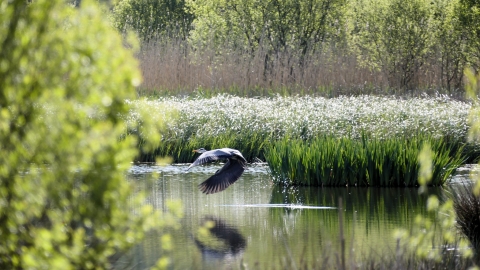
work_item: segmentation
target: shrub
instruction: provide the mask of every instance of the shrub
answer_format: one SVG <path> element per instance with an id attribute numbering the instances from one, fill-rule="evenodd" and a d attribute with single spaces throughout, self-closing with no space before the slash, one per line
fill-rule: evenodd
<path id="1" fill-rule="evenodd" d="M 406 1 L 396 0 L 364 0 L 353 3 L 354 7 L 352 13 L 354 17 L 352 42 L 359 48 L 361 57 L 367 65 L 373 68 L 382 70 L 387 76 L 390 87 L 412 88 L 413 79 L 431 52 L 431 47 L 434 40 L 434 23 L 431 12 L 430 1 L 422 0 L 410 0 Z"/>
<path id="2" fill-rule="evenodd" d="M 298 60 L 286 63 L 289 69 L 302 69 L 308 54 L 317 50 L 321 50 L 323 45 L 328 41 L 336 41 L 342 30 L 343 13 L 345 4 L 344 0 L 302 0 L 298 1 L 286 0 L 261 1 L 249 0 L 221 1 L 201 0 L 199 1 L 187 1 L 187 7 L 196 17 L 193 23 L 194 27 L 189 38 L 192 45 L 197 49 L 213 48 L 218 57 L 227 56 L 232 53 L 244 52 L 243 56 L 252 60 L 256 56 L 260 56 L 264 64 L 263 71 L 265 77 L 269 73 L 274 73 L 273 65 L 287 55 Z"/>
<path id="3" fill-rule="evenodd" d="M 130 111 L 125 99 L 136 97 L 134 87 L 140 83 L 140 75 L 132 52 L 125 49 L 119 36 L 102 17 L 101 11 L 89 1 L 84 1 L 79 9 L 68 7 L 64 1 L 44 0 L 33 1 L 15 0 L 1 3 L 0 8 L 0 241 L 0 269 L 75 269 L 108 268 L 110 257 L 127 250 L 139 240 L 157 217 L 148 206 L 134 214 L 129 208 L 138 202 L 124 176 L 137 151 L 134 136 L 121 139 L 127 127 L 123 117 Z M 145 121 L 142 128 L 148 130 L 151 126 Z"/>
<path id="4" fill-rule="evenodd" d="M 164 1 L 154 0 L 122 0 L 115 4 L 111 14 L 111 18 L 115 27 L 122 32 L 131 29 L 135 31 L 142 40 L 146 42 L 154 40 L 159 40 L 173 38 L 177 38 L 186 39 L 191 26 L 193 15 L 185 11 L 185 0 Z"/>

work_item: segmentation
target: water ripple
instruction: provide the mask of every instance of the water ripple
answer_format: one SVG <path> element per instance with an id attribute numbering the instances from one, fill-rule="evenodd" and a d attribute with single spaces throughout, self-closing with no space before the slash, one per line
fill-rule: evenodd
<path id="1" fill-rule="evenodd" d="M 219 205 L 217 206 L 232 207 L 243 207 L 264 208 L 278 208 L 297 209 L 337 209 L 337 207 L 319 206 L 313 206 L 294 204 L 242 204 L 240 205 Z"/>
<path id="2" fill-rule="evenodd" d="M 187 169 L 190 164 L 183 163 L 179 164 L 173 164 L 165 166 L 161 166 L 156 164 L 150 163 L 135 163 L 127 172 L 134 175 L 142 174 L 161 173 L 176 175 L 177 174 L 191 173 L 189 172 L 208 174 L 213 174 L 223 166 L 223 163 L 215 164 L 211 165 L 199 166 L 194 167 L 187 171 Z M 265 163 L 256 163 L 252 164 L 249 164 L 244 174 L 269 174 L 268 167 Z"/>

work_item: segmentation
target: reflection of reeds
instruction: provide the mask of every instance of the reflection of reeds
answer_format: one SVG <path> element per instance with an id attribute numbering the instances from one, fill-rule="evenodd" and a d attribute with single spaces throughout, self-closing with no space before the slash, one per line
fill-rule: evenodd
<path id="1" fill-rule="evenodd" d="M 417 186 L 418 171 L 419 167 L 418 160 L 419 151 L 424 143 L 429 143 L 434 152 L 433 163 L 433 176 L 430 185 L 443 185 L 451 175 L 464 161 L 460 151 L 458 151 L 439 139 L 434 140 L 428 137 L 392 138 L 383 140 L 362 138 L 362 140 L 357 140 L 346 138 L 336 138 L 329 136 L 324 136 L 310 141 L 296 140 L 283 140 L 276 142 L 265 153 L 266 159 L 276 182 L 289 185 L 340 186 Z"/>
<path id="2" fill-rule="evenodd" d="M 437 269 L 460 270 L 468 269 L 474 265 L 470 259 L 462 258 L 455 250 L 456 247 L 444 248 L 442 250 L 442 259 L 441 261 L 425 258 L 419 258 L 404 249 L 400 247 L 402 243 L 399 243 L 399 247 L 396 255 L 394 251 L 389 255 L 384 255 L 380 257 L 371 256 L 360 259 L 354 260 L 353 267 L 347 269 L 355 269 L 382 270 L 386 269 L 393 270 L 426 270 Z M 334 267 L 330 269 L 336 269 Z"/>
<path id="3" fill-rule="evenodd" d="M 457 224 L 461 232 L 465 235 L 472 245 L 476 253 L 477 261 L 480 261 L 480 197 L 474 194 L 471 187 L 464 186 L 453 193 L 454 195 L 454 209 L 456 213 L 457 219 Z"/>
<path id="4" fill-rule="evenodd" d="M 344 198 L 343 202 L 345 234 L 347 241 L 353 237 L 353 228 L 355 228 L 355 239 L 368 239 L 369 243 L 372 239 L 382 239 L 382 237 L 388 237 L 383 243 L 375 244 L 375 248 L 384 248 L 389 245 L 393 231 L 392 225 L 408 228 L 412 225 L 416 215 L 427 215 L 426 206 L 428 195 L 418 195 L 418 188 L 397 188 L 355 187 L 351 188 L 335 187 L 323 187 L 301 186 L 287 188 L 280 186 L 274 186 L 269 203 L 274 204 L 278 203 L 337 207 L 338 198 Z M 330 236 L 339 236 L 339 220 L 335 210 L 322 210 L 320 211 L 303 211 L 297 223 L 300 228 L 314 228 L 320 223 L 324 231 L 320 233 Z M 443 196 L 443 187 L 432 187 L 427 190 L 429 195 Z M 278 208 L 270 209 L 271 216 L 280 215 L 292 211 Z M 370 253 L 359 249 L 357 254 Z M 383 224 L 379 228 L 373 224 Z M 356 242 L 355 247 L 363 246 Z M 317 231 L 310 231 L 314 235 Z"/>
<path id="5" fill-rule="evenodd" d="M 282 259 L 281 264 L 284 269 L 292 269 L 296 265 L 300 265 L 299 269 L 367 269 L 371 270 L 382 269 L 398 270 L 415 269 L 427 270 L 434 269 L 450 269 L 454 270 L 467 269 L 474 265 L 471 259 L 462 257 L 458 249 L 458 241 L 451 245 L 444 245 L 438 246 L 441 260 L 417 257 L 409 244 L 398 239 L 394 248 L 390 249 L 385 243 L 394 237 L 390 234 L 386 235 L 384 239 L 376 237 L 375 252 L 363 249 L 358 249 L 358 242 L 373 236 L 361 229 L 352 233 L 355 227 L 362 228 L 362 216 L 358 221 L 355 216 L 359 208 L 363 208 L 362 202 L 365 202 L 364 198 L 358 198 L 343 207 L 343 203 L 339 193 L 330 192 L 335 189 L 346 191 L 343 195 L 350 196 L 350 192 L 343 188 L 312 188 L 329 194 L 324 197 L 331 197 L 332 204 L 337 202 L 333 197 L 339 198 L 337 213 L 321 211 L 311 211 L 300 214 L 302 218 L 297 218 L 297 223 L 305 222 L 309 224 L 305 227 L 312 228 L 307 237 L 319 232 L 333 236 L 337 248 L 324 247 L 321 251 L 317 253 L 313 260 L 309 260 L 309 254 L 302 253 L 293 260 Z M 399 210 L 409 208 L 409 212 L 417 214 L 426 211 L 424 203 L 409 203 L 404 200 L 396 203 L 397 199 L 405 196 L 382 196 L 382 198 L 396 198 L 388 202 L 398 205 L 390 211 L 392 215 L 402 215 Z M 333 229 L 325 232 L 317 228 L 329 218 L 335 226 L 326 226 Z M 416 190 L 409 192 L 414 200 L 425 201 L 428 196 L 419 196 Z M 285 215 L 285 209 L 271 209 L 272 214 L 269 216 Z M 387 191 L 397 190 L 397 192 L 404 193 L 405 189 L 383 189 Z M 389 203 L 382 200 L 375 203 L 380 205 Z M 379 230 L 377 226 L 372 226 L 374 230 Z M 381 218 L 382 223 L 389 219 Z M 363 209 L 357 213 L 366 213 Z M 308 240 L 302 243 L 308 246 Z M 366 192 L 363 188 L 359 193 Z M 433 242 L 431 248 L 436 248 Z M 313 189 L 306 186 L 305 189 Z M 317 204 L 322 200 L 316 200 Z M 298 228 L 303 225 L 297 224 Z M 440 239 L 439 244 L 444 242 Z M 366 202 L 372 204 L 376 202 Z M 410 216 L 409 220 L 414 219 Z M 302 237 L 298 235 L 297 239 Z"/>
<path id="6" fill-rule="evenodd" d="M 340 234 L 339 233 L 340 247 L 341 245 L 340 252 L 340 262 L 341 268 L 339 269 L 345 270 L 345 239 L 344 232 L 343 211 L 343 203 L 342 198 L 339 198 L 338 208 L 339 224 L 340 230 L 339 228 Z"/>

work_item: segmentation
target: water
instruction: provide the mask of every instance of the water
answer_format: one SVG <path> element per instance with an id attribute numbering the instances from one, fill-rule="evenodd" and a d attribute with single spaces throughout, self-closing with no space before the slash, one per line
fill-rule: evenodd
<path id="1" fill-rule="evenodd" d="M 135 165 L 130 169 L 129 177 L 136 189 L 148 191 L 147 203 L 152 204 L 156 209 L 167 210 L 166 202 L 170 200 L 180 200 L 185 210 L 178 229 L 170 231 L 174 247 L 172 251 L 161 250 L 161 233 L 152 233 L 128 255 L 118 262 L 119 268 L 145 269 L 151 266 L 162 256 L 170 256 L 171 269 L 194 269 L 287 268 L 309 265 L 322 265 L 325 259 L 335 261 L 340 251 L 339 197 L 342 201 L 344 220 L 343 228 L 348 256 L 364 258 L 372 254 L 379 255 L 394 254 L 396 243 L 393 234 L 397 228 L 410 228 L 418 214 L 425 214 L 425 207 L 428 194 L 434 194 L 441 197 L 444 192 L 452 187 L 443 188 L 429 188 L 427 194 L 419 195 L 417 188 L 325 188 L 305 187 L 285 188 L 273 185 L 266 167 L 261 165 L 250 166 L 239 180 L 223 192 L 206 195 L 197 190 L 197 185 L 219 169 L 221 165 L 203 166 L 196 167 L 186 172 L 187 165 L 173 165 L 165 167 L 150 165 Z M 468 182 L 468 175 L 472 167 L 461 168 L 452 182 L 456 183 Z"/>

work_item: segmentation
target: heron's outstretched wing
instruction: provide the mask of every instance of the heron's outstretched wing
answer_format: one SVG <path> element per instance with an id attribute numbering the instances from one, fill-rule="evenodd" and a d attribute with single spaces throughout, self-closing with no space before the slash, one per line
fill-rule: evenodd
<path id="1" fill-rule="evenodd" d="M 227 159 L 233 156 L 231 153 L 222 149 L 215 149 L 217 150 L 213 150 L 202 153 L 187 169 L 188 170 L 192 167 L 216 161 L 220 159 Z"/>
<path id="2" fill-rule="evenodd" d="M 215 174 L 199 185 L 199 188 L 203 193 L 210 194 L 222 191 L 235 182 L 241 176 L 245 169 L 245 163 L 236 159 L 229 159 L 227 163 L 219 170 Z"/>

